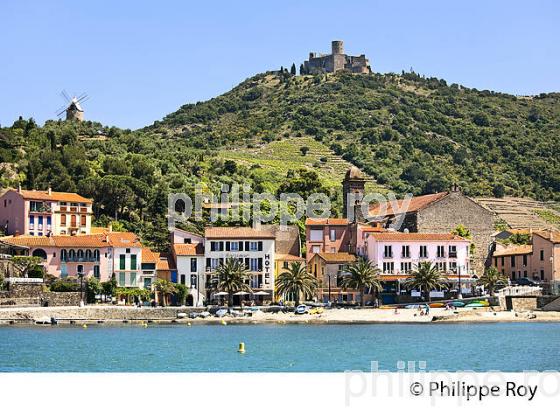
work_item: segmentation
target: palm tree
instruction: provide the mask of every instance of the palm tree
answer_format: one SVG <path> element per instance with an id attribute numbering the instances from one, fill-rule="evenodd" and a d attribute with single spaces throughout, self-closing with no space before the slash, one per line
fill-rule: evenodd
<path id="1" fill-rule="evenodd" d="M 231 258 L 227 258 L 224 263 L 215 270 L 219 277 L 217 287 L 219 291 L 228 292 L 228 305 L 233 307 L 233 295 L 235 292 L 244 291 L 251 293 L 252 290 L 248 283 L 250 278 L 250 274 L 244 263 L 237 259 Z"/>
<path id="2" fill-rule="evenodd" d="M 166 305 L 166 296 L 174 293 L 176 289 L 173 283 L 163 279 L 159 279 L 154 282 L 154 289 L 156 292 L 160 292 L 162 297 L 161 303 L 162 307 Z"/>
<path id="3" fill-rule="evenodd" d="M 496 268 L 490 266 L 478 280 L 478 284 L 483 286 L 490 292 L 490 296 L 494 296 L 494 291 L 497 286 L 508 286 L 508 278 L 504 275 L 498 272 Z"/>
<path id="4" fill-rule="evenodd" d="M 427 299 L 430 301 L 430 291 L 433 289 L 444 289 L 448 286 L 444 283 L 445 279 L 442 274 L 437 268 L 436 266 L 429 262 L 421 262 L 416 266 L 414 271 L 411 272 L 412 276 L 405 281 L 404 285 L 410 289 L 415 288 L 419 289 L 423 292 L 426 292 Z"/>
<path id="5" fill-rule="evenodd" d="M 346 275 L 342 279 L 342 285 L 343 289 L 348 289 L 348 288 L 360 290 L 361 296 L 361 306 L 365 305 L 364 297 L 366 288 L 369 289 L 373 289 L 376 295 L 382 288 L 381 280 L 379 275 L 380 269 L 372 265 L 370 261 L 364 258 L 360 258 L 348 267 Z"/>
<path id="6" fill-rule="evenodd" d="M 318 287 L 318 283 L 316 278 L 312 274 L 308 272 L 305 265 L 301 262 L 293 262 L 276 278 L 276 290 L 277 294 L 285 294 L 290 293 L 294 294 L 296 307 L 298 304 L 299 306 L 300 296 L 303 295 L 304 299 L 312 298 L 316 292 Z"/>

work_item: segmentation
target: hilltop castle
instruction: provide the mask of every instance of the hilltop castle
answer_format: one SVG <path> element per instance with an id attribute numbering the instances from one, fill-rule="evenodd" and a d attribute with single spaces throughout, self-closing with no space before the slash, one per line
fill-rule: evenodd
<path id="1" fill-rule="evenodd" d="M 322 54 L 311 52 L 309 54 L 309 60 L 304 62 L 303 67 L 304 74 L 332 73 L 344 70 L 354 73 L 371 73 L 371 68 L 369 64 L 369 61 L 364 54 L 357 56 L 352 56 L 344 54 L 344 48 L 343 41 L 337 41 L 332 41 L 332 50 L 331 54 Z"/>

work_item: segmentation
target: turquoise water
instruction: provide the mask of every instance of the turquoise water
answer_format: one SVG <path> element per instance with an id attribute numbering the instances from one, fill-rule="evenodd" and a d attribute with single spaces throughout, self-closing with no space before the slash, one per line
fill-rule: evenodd
<path id="1" fill-rule="evenodd" d="M 87 329 L 76 327 L 0 327 L 0 372 L 40 371 L 104 372 L 207 372 L 211 371 L 224 372 L 319 372 L 353 370 L 369 371 L 371 361 L 377 360 L 383 370 L 396 371 L 397 361 L 427 361 L 427 370 L 521 371 L 526 370 L 560 370 L 560 323 L 497 323 L 491 324 L 440 324 L 418 325 L 405 324 L 351 325 L 263 325 L 191 326 L 178 325 L 141 327 L 137 325 L 117 326 L 91 326 Z M 237 353 L 238 342 L 246 343 L 246 354 Z"/>

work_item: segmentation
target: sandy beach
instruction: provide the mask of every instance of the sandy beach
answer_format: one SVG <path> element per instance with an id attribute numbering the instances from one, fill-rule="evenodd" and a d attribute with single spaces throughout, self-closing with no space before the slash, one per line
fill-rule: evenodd
<path id="1" fill-rule="evenodd" d="M 137 323 L 145 324 L 156 323 L 178 323 L 195 325 L 212 324 L 224 325 L 231 324 L 357 324 L 380 323 L 434 323 L 521 322 L 532 321 L 555 322 L 560 321 L 560 312 L 526 311 L 528 312 L 500 311 L 487 308 L 448 310 L 441 308 L 431 308 L 429 315 L 421 315 L 417 309 L 400 309 L 396 312 L 392 309 L 326 309 L 320 314 L 269 313 L 254 311 L 251 316 L 237 317 L 226 316 L 221 318 L 212 316 L 192 319 L 184 316 L 194 310 L 187 308 L 174 307 L 162 308 L 142 308 L 111 306 L 87 306 L 85 307 L 62 307 L 40 308 L 31 307 L 13 308 L 0 308 L 0 325 L 31 325 L 54 318 L 61 324 L 102 324 Z"/>

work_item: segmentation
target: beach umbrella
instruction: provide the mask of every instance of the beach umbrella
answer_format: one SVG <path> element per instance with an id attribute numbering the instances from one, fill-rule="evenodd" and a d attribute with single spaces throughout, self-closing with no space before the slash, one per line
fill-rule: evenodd
<path id="1" fill-rule="evenodd" d="M 270 296 L 270 294 L 268 292 L 264 291 L 257 291 L 259 292 L 255 292 L 254 295 L 259 296 Z"/>
<path id="2" fill-rule="evenodd" d="M 218 292 L 213 295 L 215 296 L 226 296 L 229 294 L 226 292 Z"/>
<path id="3" fill-rule="evenodd" d="M 234 293 L 234 295 L 238 296 L 242 296 L 250 294 L 249 293 L 244 291 L 241 291 Z"/>

